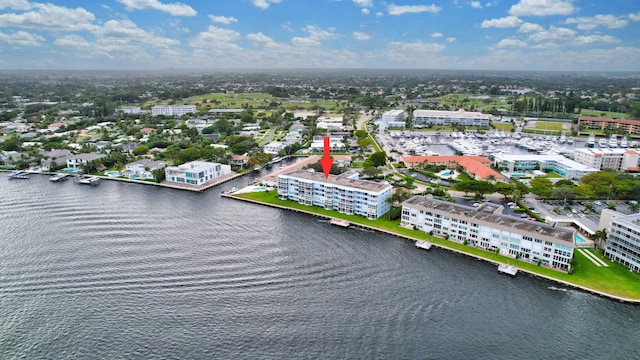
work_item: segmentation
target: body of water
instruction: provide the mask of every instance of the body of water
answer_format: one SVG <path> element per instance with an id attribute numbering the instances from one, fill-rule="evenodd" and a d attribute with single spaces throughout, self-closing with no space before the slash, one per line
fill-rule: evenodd
<path id="1" fill-rule="evenodd" d="M 45 176 L 33 175 L 30 180 L 0 180 L 0 359 L 111 359 L 136 358 L 207 359 L 318 359 L 482 359 L 586 359 L 628 359 L 640 357 L 640 307 L 609 300 L 520 273 L 516 278 L 500 275 L 494 265 L 438 249 L 422 251 L 406 240 L 374 232 L 336 227 L 315 217 L 219 197 L 220 191 L 252 181 L 251 175 L 201 194 L 111 181 L 93 187 L 67 182 L 50 183 Z"/>

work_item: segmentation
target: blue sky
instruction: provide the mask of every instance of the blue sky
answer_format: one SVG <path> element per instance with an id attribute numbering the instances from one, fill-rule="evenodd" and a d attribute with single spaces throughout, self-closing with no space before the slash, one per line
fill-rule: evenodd
<path id="1" fill-rule="evenodd" d="M 640 71 L 640 0 L 494 0 L 490 1 L 438 0 L 185 0 L 178 2 L 167 0 L 113 0 L 109 1 L 55 0 L 44 2 L 25 0 L 0 0 L 0 69 L 152 69 L 175 68 L 211 69 L 256 68 L 385 68 L 535 70 Z"/>

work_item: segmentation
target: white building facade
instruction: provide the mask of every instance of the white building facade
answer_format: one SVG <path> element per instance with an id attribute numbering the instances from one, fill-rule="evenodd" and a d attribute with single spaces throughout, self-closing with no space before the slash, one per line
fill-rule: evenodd
<path id="1" fill-rule="evenodd" d="M 323 173 L 319 173 L 304 171 L 298 171 L 290 173 L 278 175 L 278 195 L 281 200 L 292 200 L 302 204 L 322 207 L 326 209 L 336 210 L 341 213 L 361 215 L 375 220 L 390 210 L 390 205 L 386 202 L 392 193 L 392 186 L 388 184 L 360 180 L 356 178 L 358 173 L 351 176 L 344 174 L 337 176 L 332 174 L 326 179 Z"/>
<path id="2" fill-rule="evenodd" d="M 380 130 L 384 130 L 388 128 L 405 128 L 405 112 L 402 110 L 392 110 L 384 113 L 381 117 Z"/>
<path id="3" fill-rule="evenodd" d="M 316 128 L 322 129 L 326 129 L 329 131 L 339 131 L 344 130 L 343 121 L 343 116 L 335 117 L 330 117 L 324 116 L 322 117 L 318 117 L 316 125 Z"/>
<path id="4" fill-rule="evenodd" d="M 477 112 L 467 112 L 461 109 L 457 111 L 425 110 L 414 110 L 413 115 L 413 121 L 414 127 L 426 127 L 430 125 L 435 125 L 450 126 L 454 125 L 475 126 L 488 126 L 491 119 L 490 115 Z"/>
<path id="5" fill-rule="evenodd" d="M 640 152 L 632 149 L 606 149 L 585 148 L 581 149 L 575 149 L 574 156 L 575 161 L 600 170 L 605 169 L 611 169 L 617 171 L 637 171 L 640 164 Z"/>
<path id="6" fill-rule="evenodd" d="M 177 106 L 171 105 L 159 105 L 152 107 L 152 116 L 157 116 L 161 115 L 168 116 L 179 117 L 188 113 L 196 113 L 197 111 L 195 105 L 181 105 Z"/>
<path id="7" fill-rule="evenodd" d="M 500 168 L 505 168 L 507 172 L 535 170 L 551 170 L 566 178 L 578 180 L 582 177 L 588 174 L 599 171 L 598 169 L 567 158 L 561 155 L 529 155 L 523 154 L 515 155 L 498 153 L 494 155 L 494 164 Z"/>
<path id="8" fill-rule="evenodd" d="M 634 272 L 640 272 L 640 213 L 631 215 L 623 216 L 613 219 L 607 233 L 607 238 L 605 250 L 605 256 L 614 261 L 620 263 Z"/>
<path id="9" fill-rule="evenodd" d="M 231 169 L 229 165 L 225 165 L 217 163 L 198 161 L 194 161 L 177 166 L 165 167 L 165 178 L 167 182 L 182 183 L 190 185 L 200 185 L 206 182 L 224 175 L 231 173 Z"/>
<path id="10" fill-rule="evenodd" d="M 154 179 L 153 171 L 162 169 L 166 167 L 166 163 L 162 161 L 155 161 L 148 159 L 143 159 L 138 161 L 126 164 L 125 167 L 125 175 L 131 178 Z"/>
<path id="11" fill-rule="evenodd" d="M 263 150 L 265 154 L 279 155 L 278 154 L 279 152 L 284 149 L 285 145 L 284 143 L 277 141 L 275 141 L 265 145 Z"/>
<path id="12" fill-rule="evenodd" d="M 557 227 L 501 214 L 501 205 L 485 204 L 478 208 L 440 201 L 421 196 L 415 196 L 402 204 L 401 226 L 419 230 L 460 243 L 465 243 L 491 251 L 498 251 L 501 255 L 510 256 L 564 271 L 569 271 L 575 243 L 575 232 L 569 229 Z"/>

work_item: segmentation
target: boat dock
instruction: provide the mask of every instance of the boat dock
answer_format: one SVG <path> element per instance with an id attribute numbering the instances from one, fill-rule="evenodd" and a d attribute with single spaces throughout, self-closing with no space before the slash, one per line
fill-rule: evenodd
<path id="1" fill-rule="evenodd" d="M 415 242 L 415 246 L 422 249 L 429 250 L 431 249 L 432 245 L 430 242 L 418 240 L 418 241 Z"/>
<path id="2" fill-rule="evenodd" d="M 54 175 L 53 174 L 50 178 L 49 176 L 49 181 L 54 182 L 60 182 L 68 179 L 69 175 L 70 174 L 64 173 L 58 173 Z"/>
<path id="3" fill-rule="evenodd" d="M 31 175 L 27 172 L 18 170 L 17 171 L 13 171 L 7 175 L 9 178 L 10 179 L 29 179 L 29 175 Z"/>
<path id="4" fill-rule="evenodd" d="M 518 269 L 515 267 L 511 265 L 504 264 L 500 264 L 498 267 L 498 271 L 501 273 L 507 274 L 512 276 L 516 276 Z"/>
<path id="5" fill-rule="evenodd" d="M 340 226 L 345 228 L 350 226 L 350 222 L 345 220 L 338 219 L 332 218 L 329 222 L 330 224 Z"/>
<path id="6" fill-rule="evenodd" d="M 91 185 L 98 185 L 100 181 L 100 177 L 96 176 L 93 176 L 83 175 L 77 178 L 76 177 L 76 182 L 80 184 Z"/>

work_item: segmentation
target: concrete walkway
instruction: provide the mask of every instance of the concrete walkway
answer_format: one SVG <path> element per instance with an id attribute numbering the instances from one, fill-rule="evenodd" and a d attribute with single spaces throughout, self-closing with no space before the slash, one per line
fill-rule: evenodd
<path id="1" fill-rule="evenodd" d="M 595 265 L 598 267 L 608 267 L 610 266 L 596 256 L 596 255 L 585 249 L 576 249 Z"/>

